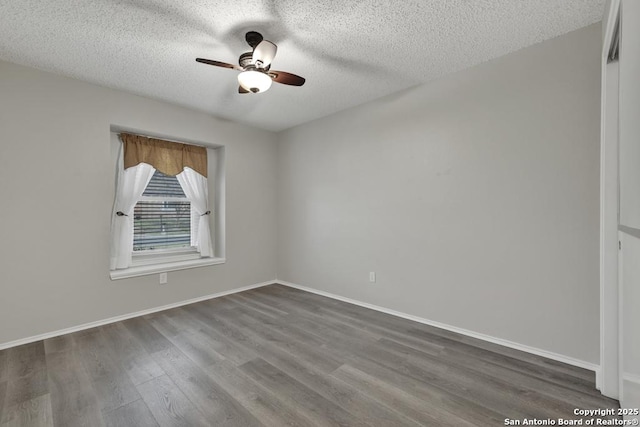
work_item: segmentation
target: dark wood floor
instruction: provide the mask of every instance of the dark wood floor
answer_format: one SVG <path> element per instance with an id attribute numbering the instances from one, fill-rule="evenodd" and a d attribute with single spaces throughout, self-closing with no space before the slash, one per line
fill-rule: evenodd
<path id="1" fill-rule="evenodd" d="M 421 426 L 505 426 L 505 418 L 574 419 L 573 408 L 591 409 L 617 407 L 617 402 L 603 397 L 594 389 L 594 373 L 582 369 L 283 286 L 274 285 L 18 347 L 0 351 L 0 426 L 231 426 Z"/>

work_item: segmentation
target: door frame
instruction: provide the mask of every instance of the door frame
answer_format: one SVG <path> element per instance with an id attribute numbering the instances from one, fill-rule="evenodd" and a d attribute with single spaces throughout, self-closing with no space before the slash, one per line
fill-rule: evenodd
<path id="1" fill-rule="evenodd" d="M 601 112 L 600 207 L 600 369 L 596 376 L 596 386 L 604 396 L 619 399 L 620 363 L 619 317 L 618 248 L 619 241 L 618 230 L 619 183 L 618 170 L 618 94 L 612 94 L 607 88 L 611 81 L 613 71 L 617 72 L 617 67 L 609 66 L 609 53 L 615 34 L 620 12 L 620 0 L 608 0 L 605 8 L 603 20 L 603 40 L 601 58 Z"/>

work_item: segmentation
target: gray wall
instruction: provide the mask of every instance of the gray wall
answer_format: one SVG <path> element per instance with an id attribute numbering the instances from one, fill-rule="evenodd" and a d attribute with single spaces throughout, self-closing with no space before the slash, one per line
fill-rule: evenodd
<path id="1" fill-rule="evenodd" d="M 276 147 L 274 134 L 223 121 L 191 110 L 11 64 L 0 61 L 0 236 L 0 344 L 17 339 L 274 279 L 276 275 L 275 243 L 276 239 L 276 203 L 275 183 Z M 110 151 L 110 128 L 112 124 L 155 133 L 226 146 L 226 223 L 226 264 L 169 273 L 169 284 L 158 285 L 158 275 L 115 281 L 109 280 L 109 233 L 115 171 Z"/>
<path id="2" fill-rule="evenodd" d="M 278 147 L 278 275 L 279 279 L 590 362 L 599 363 L 598 211 L 599 207 L 600 28 L 597 24 L 438 80 L 283 132 Z M 368 271 L 377 271 L 377 283 L 368 283 Z"/>

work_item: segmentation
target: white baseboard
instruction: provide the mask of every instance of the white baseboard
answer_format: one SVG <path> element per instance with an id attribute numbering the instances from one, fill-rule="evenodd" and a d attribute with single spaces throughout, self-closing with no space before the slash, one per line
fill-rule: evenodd
<path id="1" fill-rule="evenodd" d="M 0 350 L 30 343 L 96 327 L 125 320 L 186 305 L 220 297 L 236 293 L 269 285 L 276 283 L 274 280 L 260 283 L 217 293 L 182 301 L 140 311 L 126 314 L 84 324 L 25 338 L 3 343 L 0 343 Z"/>
<path id="2" fill-rule="evenodd" d="M 577 359 L 567 356 L 499 338 L 457 327 L 389 309 L 322 291 L 288 282 L 276 279 L 276 283 L 345 302 L 374 310 L 402 318 L 443 329 L 463 335 L 493 343 L 540 356 L 574 366 L 594 371 L 596 375 L 596 383 L 599 384 L 600 370 L 599 365 Z"/>

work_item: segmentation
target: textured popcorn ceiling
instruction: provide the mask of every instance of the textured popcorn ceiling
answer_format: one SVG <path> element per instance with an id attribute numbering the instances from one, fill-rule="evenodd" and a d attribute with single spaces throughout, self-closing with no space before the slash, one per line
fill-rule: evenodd
<path id="1" fill-rule="evenodd" d="M 0 5 L 0 59 L 35 67 L 106 86 L 207 111 L 217 116 L 271 130 L 281 130 L 474 65 L 601 20 L 605 0 L 359 0 L 218 0 L 171 1 L 167 0 L 1 0 Z M 243 39 L 247 30 L 257 30 L 280 47 L 271 68 L 301 75 L 307 79 L 305 86 L 298 88 L 276 84 L 266 93 L 255 95 L 237 95 L 237 71 L 195 63 L 195 57 L 202 57 L 236 64 L 240 53 L 250 50 Z"/>

